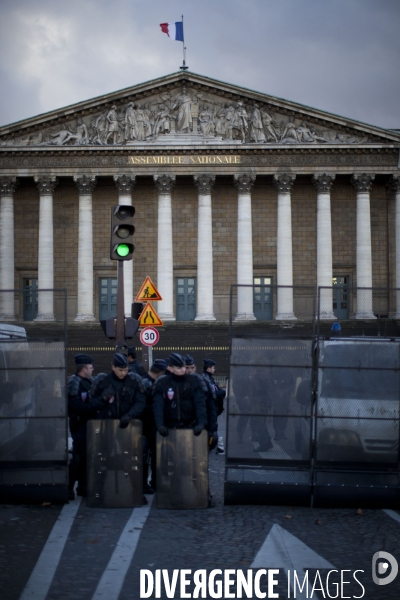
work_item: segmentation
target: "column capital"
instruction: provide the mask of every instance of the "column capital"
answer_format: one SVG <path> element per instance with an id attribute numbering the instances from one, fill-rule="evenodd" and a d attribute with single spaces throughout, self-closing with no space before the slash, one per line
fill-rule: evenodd
<path id="1" fill-rule="evenodd" d="M 323 173 L 321 174 L 313 174 L 312 178 L 314 185 L 318 192 L 327 193 L 331 193 L 332 184 L 336 176 L 335 174 L 331 173 Z"/>
<path id="2" fill-rule="evenodd" d="M 124 174 L 122 175 L 114 175 L 113 179 L 120 194 L 130 194 L 136 182 L 136 175 L 128 175 Z"/>
<path id="3" fill-rule="evenodd" d="M 372 175 L 363 173 L 361 174 L 353 174 L 351 181 L 355 188 L 357 192 L 370 192 L 372 185 L 373 180 L 375 179 L 375 175 Z"/>
<path id="4" fill-rule="evenodd" d="M 0 195 L 2 196 L 6 195 L 9 196 L 13 195 L 18 184 L 17 178 L 15 177 L 4 177 L 0 178 Z"/>
<path id="5" fill-rule="evenodd" d="M 96 183 L 96 176 L 90 175 L 74 175 L 73 179 L 77 186 L 79 194 L 86 195 L 91 195 L 95 187 Z"/>
<path id="6" fill-rule="evenodd" d="M 234 174 L 234 184 L 237 189 L 239 193 L 251 193 L 254 183 L 256 179 L 256 175 L 251 173 L 246 174 Z"/>
<path id="7" fill-rule="evenodd" d="M 285 173 L 280 174 L 274 174 L 273 179 L 274 184 L 278 191 L 279 192 L 291 192 L 294 182 L 296 178 L 296 175 Z"/>
<path id="8" fill-rule="evenodd" d="M 155 174 L 153 177 L 156 186 L 160 194 L 171 194 L 172 191 L 175 184 L 176 179 L 176 175 L 165 175 L 167 174 L 159 175 Z"/>
<path id="9" fill-rule="evenodd" d="M 400 191 L 400 175 L 393 175 L 392 180 L 392 189 L 397 193 L 399 193 Z"/>
<path id="10" fill-rule="evenodd" d="M 39 176 L 35 176 L 34 180 L 37 185 L 38 189 L 39 189 L 40 195 L 52 195 L 56 186 L 58 183 L 57 177 Z"/>
<path id="11" fill-rule="evenodd" d="M 216 176 L 212 174 L 206 174 L 201 174 L 193 176 L 195 188 L 196 186 L 200 195 L 209 195 L 214 187 Z"/>

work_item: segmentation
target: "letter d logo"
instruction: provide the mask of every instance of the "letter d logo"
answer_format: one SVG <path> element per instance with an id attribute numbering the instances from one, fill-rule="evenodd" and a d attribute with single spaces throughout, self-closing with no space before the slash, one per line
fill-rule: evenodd
<path id="1" fill-rule="evenodd" d="M 396 577 L 398 573 L 398 564 L 395 558 L 389 553 L 383 551 L 379 551 L 373 555 L 372 564 L 372 577 L 375 584 L 380 585 L 386 585 L 392 582 Z M 391 566 L 391 572 L 388 576 L 384 577 L 378 577 L 378 574 L 382 575 L 386 573 L 389 567 L 389 563 Z M 379 562 L 377 566 L 377 564 L 378 559 L 384 559 L 389 562 Z"/>

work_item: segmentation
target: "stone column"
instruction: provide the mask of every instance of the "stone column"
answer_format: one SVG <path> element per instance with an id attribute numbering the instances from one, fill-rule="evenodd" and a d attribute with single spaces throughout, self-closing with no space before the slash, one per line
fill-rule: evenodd
<path id="1" fill-rule="evenodd" d="M 400 284 L 400 176 L 393 175 L 392 183 L 395 194 L 395 273 L 396 296 L 396 310 L 393 318 L 400 319 L 400 290 L 399 292 Z"/>
<path id="2" fill-rule="evenodd" d="M 357 279 L 357 307 L 355 317 L 357 319 L 374 319 L 376 318 L 373 312 L 372 285 L 372 260 L 371 237 L 370 202 L 370 190 L 375 176 L 363 173 L 359 175 L 353 174 L 352 181 L 357 193 L 356 241 L 357 239 L 356 257 Z M 359 288 L 370 288 L 364 290 Z"/>
<path id="3" fill-rule="evenodd" d="M 58 180 L 54 177 L 39 176 L 34 178 L 40 193 L 39 222 L 38 270 L 38 290 L 45 289 L 52 290 L 54 287 L 54 243 L 53 220 L 53 193 Z M 39 292 L 38 297 L 38 314 L 35 321 L 54 321 L 54 292 Z"/>
<path id="4" fill-rule="evenodd" d="M 14 273 L 14 206 L 13 208 L 14 193 L 17 185 L 17 181 L 16 177 L 5 177 L 0 179 L 0 194 L 1 198 L 0 211 L 0 290 L 14 290 L 15 286 Z M 6 293 L 0 291 L 0 320 L 5 321 L 15 321 L 14 293 Z"/>
<path id="5" fill-rule="evenodd" d="M 166 321 L 174 321 L 175 319 L 173 304 L 173 245 L 172 222 L 172 204 L 171 195 L 176 179 L 175 175 L 154 175 L 154 181 L 158 191 L 158 234 L 157 267 L 157 288 L 163 300 L 157 303 L 157 311 L 160 317 Z"/>
<path id="6" fill-rule="evenodd" d="M 238 210 L 237 233 L 237 283 L 239 286 L 244 285 L 250 287 L 238 287 L 237 292 L 238 303 L 237 314 L 235 320 L 255 320 L 253 309 L 253 262 L 252 239 L 252 224 L 251 193 L 256 177 L 254 174 L 242 174 L 240 175 L 234 174 L 234 183 L 238 191 Z"/>
<path id="7" fill-rule="evenodd" d="M 78 284 L 77 315 L 74 321 L 94 321 L 93 294 L 93 242 L 92 193 L 96 183 L 96 177 L 91 175 L 75 175 L 74 180 L 77 186 L 79 193 L 79 221 L 78 244 Z"/>
<path id="8" fill-rule="evenodd" d="M 277 242 L 277 286 L 291 286 L 277 289 L 277 307 L 276 320 L 296 320 L 293 310 L 293 272 L 292 249 L 292 232 L 291 209 L 291 191 L 296 175 L 288 174 L 274 174 L 274 184 L 278 191 Z"/>
<path id="9" fill-rule="evenodd" d="M 114 180 L 118 190 L 119 198 L 118 203 L 121 205 L 132 205 L 132 190 L 135 184 L 136 177 L 129 175 L 114 175 Z M 124 301 L 125 317 L 131 317 L 131 305 L 134 300 L 133 289 L 133 259 L 130 261 L 124 261 L 123 267 L 124 271 Z"/>
<path id="10" fill-rule="evenodd" d="M 215 320 L 213 309 L 213 259 L 212 236 L 212 215 L 211 192 L 215 182 L 215 175 L 207 174 L 194 175 L 194 183 L 198 190 L 198 237 L 197 270 L 197 312 L 195 320 Z"/>
<path id="11" fill-rule="evenodd" d="M 331 207 L 330 194 L 333 180 L 335 179 L 335 174 L 314 174 L 313 179 L 314 184 L 317 190 L 317 287 L 327 288 L 319 290 L 319 319 L 332 320 L 336 318 L 333 312 L 332 273 L 332 242 L 331 219 Z"/>

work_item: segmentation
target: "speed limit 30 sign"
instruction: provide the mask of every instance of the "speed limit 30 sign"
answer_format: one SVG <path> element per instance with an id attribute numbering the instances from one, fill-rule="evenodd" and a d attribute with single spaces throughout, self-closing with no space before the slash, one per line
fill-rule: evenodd
<path id="1" fill-rule="evenodd" d="M 142 329 L 140 333 L 140 341 L 143 345 L 148 346 L 153 346 L 157 344 L 159 340 L 160 335 L 157 329 L 153 327 L 147 327 L 143 329 Z"/>

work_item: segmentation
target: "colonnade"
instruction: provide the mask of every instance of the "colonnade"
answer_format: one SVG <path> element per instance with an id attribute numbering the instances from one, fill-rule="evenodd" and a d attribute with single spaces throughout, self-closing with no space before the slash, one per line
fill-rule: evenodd
<path id="1" fill-rule="evenodd" d="M 293 305 L 293 263 L 291 195 L 296 176 L 292 173 L 276 173 L 273 178 L 277 193 L 277 320 L 296 320 Z M 196 320 L 209 321 L 215 320 L 213 304 L 212 190 L 215 183 L 215 174 L 201 173 L 194 176 L 194 184 L 198 191 L 197 301 Z M 79 219 L 77 281 L 77 308 L 76 321 L 94 321 L 93 266 L 93 225 L 92 194 L 97 181 L 94 175 L 75 175 L 74 179 L 79 193 Z M 357 286 L 357 299 L 356 319 L 375 319 L 372 308 L 372 276 L 370 193 L 374 175 L 356 174 L 351 178 L 357 194 L 356 221 L 356 250 Z M 158 225 L 157 286 L 163 299 L 156 307 L 162 320 L 175 320 L 173 301 L 173 261 L 172 192 L 177 177 L 172 174 L 154 175 L 154 182 L 158 192 Z M 336 175 L 330 173 L 313 174 L 313 181 L 317 191 L 317 286 L 324 286 L 320 298 L 320 318 L 335 319 L 332 308 L 332 261 L 331 190 Z M 253 285 L 253 250 L 251 193 L 257 175 L 250 172 L 235 174 L 233 179 L 237 192 L 237 285 L 248 286 Z M 35 180 L 40 194 L 39 219 L 38 288 L 50 290 L 54 287 L 53 197 L 57 181 L 57 177 L 37 176 Z M 14 194 L 18 181 L 16 177 L 2 177 L 0 181 L 0 290 L 14 290 Z M 250 287 L 238 287 L 236 320 L 254 320 L 252 293 Z M 400 177 L 393 175 L 393 185 L 396 197 L 396 287 L 400 289 Z M 114 175 L 120 204 L 132 204 L 132 191 L 135 184 L 135 175 Z M 54 321 L 54 300 L 52 292 L 39 293 L 38 321 Z M 133 296 L 133 267 L 131 261 L 124 263 L 125 297 L 125 309 L 128 316 Z M 15 313 L 10 302 L 5 302 L 6 295 L 0 293 L 0 320 L 15 321 Z M 395 317 L 400 319 L 400 294 L 398 294 Z"/>

